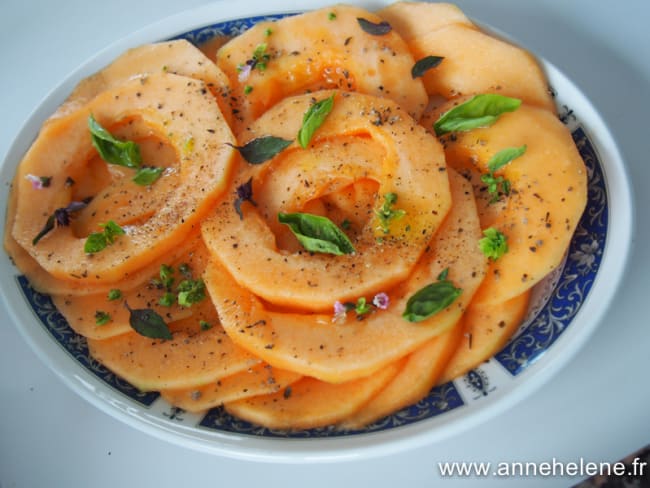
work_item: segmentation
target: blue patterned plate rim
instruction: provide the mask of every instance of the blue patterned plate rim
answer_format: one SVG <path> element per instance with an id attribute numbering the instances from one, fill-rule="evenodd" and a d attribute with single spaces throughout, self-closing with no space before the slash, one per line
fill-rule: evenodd
<path id="1" fill-rule="evenodd" d="M 5 256 L 2 263 L 3 276 L 13 275 L 16 279 L 0 281 L 4 301 L 21 333 L 44 360 L 69 386 L 99 408 L 135 427 L 167 440 L 201 450 L 239 458 L 281 461 L 327 461 L 356 458 L 362 455 L 383 454 L 437 440 L 470 427 L 513 404 L 538 387 L 561 367 L 588 338 L 608 304 L 625 266 L 631 234 L 632 210 L 628 179 L 618 150 L 602 119 L 577 87 L 548 62 L 541 59 L 557 96 L 561 119 L 569 128 L 588 170 L 589 182 L 587 207 L 572 241 L 563 267 L 538 288 L 537 305 L 513 339 L 489 361 L 460 378 L 435 388 L 421 401 L 359 431 L 342 431 L 331 428 L 286 432 L 262 428 L 234 418 L 218 407 L 203 415 L 191 414 L 169 405 L 156 393 L 143 393 L 109 371 L 90 357 L 85 339 L 74 333 L 46 295 L 35 292 L 23 276 L 18 275 Z M 288 14 L 279 0 L 276 9 L 267 1 L 265 7 L 280 14 L 261 15 L 250 7 L 237 6 L 240 16 L 223 19 L 223 4 L 207 6 L 172 17 L 121 40 L 91 59 L 59 86 L 33 114 L 12 146 L 2 167 L 2 181 L 10 183 L 17 163 L 35 135 L 41 122 L 54 110 L 78 80 L 100 68 L 128 47 L 161 39 L 184 38 L 196 44 L 215 36 L 236 34 L 262 20 L 273 20 Z M 304 10 L 329 4 L 318 0 L 310 0 Z M 3 185 L 2 205 L 6 204 L 7 185 Z M 598 277 L 607 274 L 607 285 Z M 208 25 L 204 19 L 216 19 Z"/>

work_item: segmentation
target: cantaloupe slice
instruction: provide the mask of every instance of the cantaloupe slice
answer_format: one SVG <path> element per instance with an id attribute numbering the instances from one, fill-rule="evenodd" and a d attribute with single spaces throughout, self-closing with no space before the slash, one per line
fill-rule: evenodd
<path id="1" fill-rule="evenodd" d="M 439 378 L 439 383 L 444 383 L 460 376 L 479 365 L 497 352 L 503 347 L 520 325 L 527 312 L 530 294 L 529 290 L 505 302 L 496 304 L 471 304 L 464 316 L 463 333 L 459 345 Z"/>
<path id="2" fill-rule="evenodd" d="M 225 407 L 228 412 L 247 421 L 273 429 L 308 429 L 337 423 L 355 412 L 398 373 L 403 361 L 398 361 L 388 365 L 370 376 L 338 384 L 328 383 L 311 378 L 304 378 L 276 393 L 226 403 Z"/>
<path id="3" fill-rule="evenodd" d="M 340 426 L 344 429 L 358 429 L 420 400 L 425 396 L 437 382 L 449 359 L 454 353 L 459 342 L 463 328 L 461 318 L 460 322 L 443 334 L 430 340 L 407 357 L 404 365 L 391 381 L 354 414 L 344 420 Z"/>
<path id="4" fill-rule="evenodd" d="M 147 44 L 129 49 L 100 71 L 82 80 L 66 100 L 46 122 L 72 114 L 100 93 L 112 89 L 134 78 L 143 78 L 151 74 L 164 73 L 173 73 L 203 81 L 206 87 L 214 96 L 229 123 L 231 115 L 228 104 L 229 82 L 225 74 L 199 49 L 186 40 L 180 39 L 164 42 Z"/>
<path id="5" fill-rule="evenodd" d="M 211 303 L 207 299 L 191 308 L 193 313 L 191 317 L 167 324 L 174 335 L 172 340 L 152 339 L 141 335 L 134 331 L 102 340 L 88 339 L 89 350 L 93 358 L 100 362 L 113 372 L 143 391 L 167 389 L 193 388 L 245 370 L 258 364 L 259 360 L 234 344 L 219 325 L 219 318 Z M 207 330 L 202 330 L 200 324 L 201 319 L 213 326 Z"/>
<path id="6" fill-rule="evenodd" d="M 521 99 L 526 103 L 541 107 L 555 113 L 557 109 L 545 75 L 536 59 L 527 51 L 471 27 L 460 24 L 451 24 L 414 38 L 408 43 L 416 60 L 429 55 L 441 56 L 445 59 L 436 67 L 426 72 L 422 79 L 428 94 L 432 96 L 437 95 L 449 99 L 464 95 L 487 93 L 496 93 Z"/>
<path id="7" fill-rule="evenodd" d="M 275 367 L 291 370 L 329 382 L 342 382 L 366 376 L 413 351 L 432 338 L 446 331 L 458 321 L 484 276 L 487 261 L 476 244 L 481 235 L 471 188 L 463 178 L 451 171 L 450 176 L 454 205 L 439 231 L 423 255 L 409 279 L 398 286 L 386 290 L 391 300 L 387 310 L 379 310 L 357 321 L 352 312 L 342 324 L 334 320 L 333 313 L 285 312 L 269 306 L 235 281 L 216 259 L 208 266 L 205 276 L 206 285 L 221 318 L 223 327 L 234 342 Z M 402 317 L 408 299 L 418 290 L 436 280 L 441 271 L 448 268 L 450 280 L 464 292 L 446 309 L 421 322 L 411 324 Z M 279 286 L 284 286 L 282 281 L 274 282 L 269 274 L 256 274 L 259 280 L 267 279 Z"/>
<path id="8" fill-rule="evenodd" d="M 46 270 L 57 278 L 78 280 L 86 283 L 117 282 L 127 272 L 143 267 L 180 244 L 226 188 L 234 151 L 227 143 L 234 144 L 234 139 L 214 100 L 201 81 L 170 74 L 158 74 L 131 81 L 96 97 L 74 115 L 60 119 L 45 126 L 19 166 L 16 183 L 19 187 L 15 221 L 12 230 L 13 236 Z M 112 125 L 134 118 L 143 118 L 154 132 L 167 139 L 178 153 L 179 163 L 170 173 L 177 173 L 179 184 L 164 200 L 164 204 L 145 222 L 125 227 L 126 235 L 118 237 L 113 245 L 98 253 L 87 255 L 84 251 L 85 236 L 75 236 L 70 227 L 57 227 L 36 244 L 32 242 L 54 211 L 69 204 L 72 190 L 66 183 L 67 176 L 82 171 L 93 150 L 87 122 L 91 112 L 100 124 L 110 130 Z M 35 190 L 26 178 L 27 174 L 53 176 L 50 188 Z M 107 214 L 105 222 L 115 217 Z M 157 191 L 154 183 L 151 191 Z"/>
<path id="9" fill-rule="evenodd" d="M 358 7 L 340 4 L 272 22 L 260 22 L 224 45 L 217 54 L 217 64 L 227 75 L 233 88 L 235 115 L 234 130 L 237 135 L 270 107 L 287 96 L 319 90 L 333 88 L 360 92 L 393 99 L 417 120 L 426 106 L 427 98 L 421 81 L 409 76 L 414 60 L 404 40 L 394 31 L 381 35 L 368 34 L 359 26 L 358 17 L 378 24 L 382 19 L 375 14 Z M 263 61 L 263 69 L 257 65 L 247 74 L 246 62 L 252 59 L 257 46 L 267 46 L 260 55 L 266 54 L 270 57 Z"/>
<path id="10" fill-rule="evenodd" d="M 585 207 L 587 195 L 587 171 L 570 133 L 557 117 L 547 110 L 522 104 L 515 112 L 503 114 L 493 126 L 444 136 L 445 151 L 448 163 L 454 167 L 473 163 L 482 174 L 488 174 L 487 163 L 496 154 L 505 148 L 527 146 L 526 152 L 496 172 L 508 180 L 512 187 L 510 195 L 503 198 L 500 211 L 487 214 L 491 220 L 481 222 L 482 228 L 493 227 L 506 235 L 509 251 L 491 264 L 484 282 L 474 299 L 475 303 L 500 303 L 515 297 L 533 286 L 560 264 Z M 455 103 L 451 102 L 439 109 L 442 114 Z"/>
<path id="11" fill-rule="evenodd" d="M 160 268 L 150 275 L 149 279 L 139 286 L 129 290 L 122 290 L 118 282 L 115 289 L 121 291 L 122 297 L 115 300 L 108 300 L 107 291 L 83 296 L 68 295 L 53 295 L 52 300 L 73 330 L 86 337 L 94 339 L 103 339 L 130 332 L 129 313 L 126 304 L 132 309 L 152 309 L 160 315 L 168 322 L 174 322 L 191 316 L 193 312 L 192 307 L 182 307 L 176 301 L 170 306 L 161 305 L 160 300 L 167 290 L 160 282 Z M 209 254 L 200 236 L 196 235 L 185 248 L 185 252 L 164 264 L 172 268 L 173 282 L 170 287 L 170 292 L 174 291 L 180 282 L 186 279 L 196 279 L 200 277 L 207 263 Z M 95 315 L 99 311 L 110 315 L 110 321 L 103 325 L 97 325 Z M 181 271 L 181 266 L 185 271 L 185 276 Z"/>
<path id="12" fill-rule="evenodd" d="M 242 160 L 233 186 L 237 187 L 252 178 L 253 200 L 260 194 L 260 207 L 245 203 L 242 207 L 243 219 L 235 212 L 234 198 L 224 200 L 212 215 L 202 222 L 202 233 L 207 246 L 238 283 L 271 303 L 312 310 L 329 311 L 335 301 L 355 300 L 360 296 L 376 293 L 399 282 L 408 276 L 451 206 L 449 186 L 442 149 L 438 142 L 392 101 L 362 94 L 337 92 L 334 107 L 305 150 L 294 144 L 267 163 L 252 166 Z M 267 220 L 277 220 L 277 211 L 300 211 L 303 205 L 320 198 L 340 185 L 347 185 L 362 180 L 374 180 L 378 185 L 375 208 L 371 209 L 372 216 L 354 239 L 355 253 L 339 256 L 279 250 Z M 289 140 L 295 138 L 301 126 L 303 115 L 311 105 L 313 96 L 320 101 L 335 93 L 327 91 L 288 98 L 277 104 L 250 127 L 241 143 L 269 134 Z M 396 193 L 398 198 L 395 207 L 406 212 L 404 217 L 390 223 L 389 235 L 382 234 L 375 212 L 383 204 L 383 194 Z M 264 269 L 264 280 L 250 270 Z M 358 145 L 350 144 L 351 137 L 360 140 Z"/>
<path id="13" fill-rule="evenodd" d="M 255 396 L 275 393 L 282 390 L 299 380 L 302 376 L 296 373 L 271 367 L 267 364 L 261 363 L 244 371 L 230 375 L 208 384 L 192 388 L 180 389 L 163 389 L 160 394 L 170 403 L 187 411 L 194 412 L 204 411 L 221 405 L 227 402 L 232 402 Z"/>
<path id="14" fill-rule="evenodd" d="M 453 4 L 440 2 L 397 1 L 376 12 L 379 16 L 389 22 L 393 29 L 408 43 L 418 38 L 447 25 L 454 24 L 460 24 L 471 28 L 475 28 L 474 24 L 469 20 L 460 8 Z"/>

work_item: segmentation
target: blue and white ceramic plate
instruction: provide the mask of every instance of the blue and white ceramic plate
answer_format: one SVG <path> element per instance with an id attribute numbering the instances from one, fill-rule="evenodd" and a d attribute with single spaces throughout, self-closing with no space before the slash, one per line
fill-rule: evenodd
<path id="1" fill-rule="evenodd" d="M 171 406 L 156 393 L 142 393 L 90 357 L 86 341 L 71 329 L 47 296 L 35 292 L 6 257 L 2 257 L 0 286 L 5 303 L 21 332 L 43 360 L 72 388 L 99 408 L 135 427 L 165 439 L 197 449 L 239 458 L 290 461 L 336 460 L 367 455 L 383 454 L 436 441 L 470 427 L 511 406 L 554 375 L 584 343 L 594 329 L 607 306 L 624 268 L 631 232 L 631 206 L 629 186 L 618 150 L 604 123 L 580 90 L 550 64 L 542 61 L 556 94 L 562 120 L 570 129 L 588 170 L 589 180 L 588 204 L 568 251 L 563 267 L 537 287 L 529 316 L 509 343 L 490 360 L 457 380 L 434 388 L 425 399 L 359 431 L 341 431 L 327 428 L 287 432 L 262 428 L 234 418 L 218 407 L 201 416 Z M 289 13 L 283 6 L 283 0 L 264 1 L 263 8 L 272 14 L 261 16 L 258 2 L 232 4 L 228 9 L 221 2 L 165 20 L 116 43 L 82 66 L 49 96 L 24 126 L 2 166 L 2 206 L 6 205 L 9 185 L 17 164 L 37 133 L 42 121 L 53 112 L 80 79 L 100 69 L 127 48 L 148 42 L 181 37 L 198 44 L 217 35 L 238 34 L 260 20 L 276 19 Z M 301 5 L 305 10 L 329 4 L 321 0 L 311 0 Z M 236 18 L 224 18 L 224 12 L 237 12 Z"/>

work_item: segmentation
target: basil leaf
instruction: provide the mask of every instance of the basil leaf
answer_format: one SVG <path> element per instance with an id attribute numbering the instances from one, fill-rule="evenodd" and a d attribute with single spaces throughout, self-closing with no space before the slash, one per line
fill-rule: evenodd
<path id="1" fill-rule="evenodd" d="M 239 152 L 246 161 L 251 164 L 260 164 L 272 158 L 290 145 L 292 141 L 273 136 L 265 136 L 263 137 L 255 138 L 243 146 L 235 146 L 229 143 L 227 144 L 239 151 Z"/>
<path id="2" fill-rule="evenodd" d="M 355 253 L 355 249 L 349 239 L 332 221 L 325 217 L 303 213 L 294 213 L 290 214 L 278 213 L 278 219 L 280 223 L 287 224 L 304 248 L 308 251 L 338 255 Z"/>
<path id="3" fill-rule="evenodd" d="M 165 169 L 161 167 L 146 167 L 138 169 L 137 173 L 132 179 L 133 182 L 141 186 L 147 186 L 151 185 L 160 178 Z"/>
<path id="4" fill-rule="evenodd" d="M 90 115 L 88 119 L 88 125 L 90 130 L 92 143 L 99 153 L 102 159 L 109 163 L 136 169 L 140 167 L 142 161 L 139 146 L 135 143 L 131 141 L 121 141 L 115 138 L 105 129 Z"/>
<path id="5" fill-rule="evenodd" d="M 411 74 L 413 79 L 421 77 L 429 70 L 439 65 L 443 61 L 444 57 L 430 55 L 418 60 L 413 66 L 411 70 Z"/>
<path id="6" fill-rule="evenodd" d="M 151 309 L 131 309 L 127 307 L 130 313 L 129 322 L 130 326 L 139 334 L 146 337 L 157 339 L 172 339 L 172 335 L 167 324 L 166 324 L 161 316 Z"/>
<path id="7" fill-rule="evenodd" d="M 110 220 L 105 224 L 98 224 L 103 228 L 102 232 L 91 233 L 87 238 L 84 247 L 84 252 L 90 254 L 101 251 L 106 248 L 109 244 L 113 244 L 117 235 L 124 235 L 125 231 L 117 224 L 114 221 Z"/>
<path id="8" fill-rule="evenodd" d="M 55 225 L 55 214 L 49 216 L 44 226 L 38 234 L 32 239 L 32 244 L 35 245 L 46 235 L 52 230 L 54 229 Z"/>
<path id="9" fill-rule="evenodd" d="M 302 148 L 306 148 L 315 132 L 322 124 L 332 109 L 334 104 L 334 95 L 329 96 L 331 97 L 319 101 L 311 105 L 304 115 L 302 125 L 297 136 L 297 140 Z"/>
<path id="10" fill-rule="evenodd" d="M 374 35 L 384 35 L 390 32 L 392 28 L 389 23 L 385 21 L 381 21 L 380 23 L 374 23 L 364 18 L 359 17 L 357 20 L 362 30 L 369 34 Z"/>
<path id="11" fill-rule="evenodd" d="M 95 253 L 101 251 L 106 248 L 107 244 L 106 237 L 103 232 L 98 233 L 91 233 L 87 238 L 84 245 L 84 252 L 88 254 Z"/>
<path id="12" fill-rule="evenodd" d="M 402 315 L 408 322 L 420 322 L 430 317 L 443 310 L 453 303 L 458 297 L 462 293 L 462 289 L 455 287 L 453 283 L 447 279 L 447 270 L 444 270 L 438 277 L 438 281 L 430 284 L 422 288 L 409 298 L 405 310 Z"/>
<path id="13" fill-rule="evenodd" d="M 116 236 L 121 235 L 125 235 L 125 232 L 118 224 L 111 220 L 104 224 L 98 224 L 104 228 L 104 235 L 108 244 L 113 244 Z"/>
<path id="14" fill-rule="evenodd" d="M 500 151 L 491 158 L 487 164 L 488 170 L 492 173 L 496 171 L 518 157 L 524 154 L 528 147 L 524 145 L 519 147 L 511 147 L 504 149 Z"/>
<path id="15" fill-rule="evenodd" d="M 466 131 L 481 127 L 487 127 L 495 123 L 499 116 L 506 112 L 511 112 L 517 109 L 521 104 L 521 100 L 500 95 L 494 94 L 482 94 L 475 96 L 466 102 L 451 109 L 442 115 L 434 125 L 435 133 L 439 136 L 449 132 L 458 131 Z"/>

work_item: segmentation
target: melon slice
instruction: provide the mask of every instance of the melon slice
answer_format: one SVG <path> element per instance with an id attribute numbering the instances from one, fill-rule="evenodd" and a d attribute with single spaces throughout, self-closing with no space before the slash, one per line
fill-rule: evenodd
<path id="1" fill-rule="evenodd" d="M 303 378 L 276 393 L 226 403 L 225 407 L 228 412 L 247 421 L 273 429 L 309 429 L 338 423 L 356 411 L 397 374 L 402 364 L 402 360 L 388 365 L 370 376 L 338 384 L 327 383 L 313 378 Z"/>
<path id="2" fill-rule="evenodd" d="M 209 266 L 205 275 L 206 285 L 221 318 L 223 327 L 234 342 L 275 367 L 291 370 L 329 382 L 341 382 L 366 376 L 413 351 L 450 328 L 458 321 L 485 275 L 486 260 L 476 245 L 481 233 L 471 188 L 463 178 L 452 172 L 450 176 L 454 206 L 439 231 L 407 280 L 394 288 L 386 289 L 391 303 L 387 310 L 379 310 L 360 321 L 354 319 L 351 313 L 343 323 L 336 321 L 332 313 L 286 312 L 270 306 L 258 298 L 249 290 L 238 284 L 216 258 Z M 449 279 L 464 292 L 447 309 L 421 322 L 411 323 L 402 318 L 406 303 L 415 292 L 437 279 L 445 268 L 449 268 Z M 283 286 L 283 281 L 273 281 L 272 275 L 260 273 L 256 278 Z"/>
<path id="3" fill-rule="evenodd" d="M 129 49 L 100 71 L 82 80 L 66 100 L 45 123 L 72 114 L 100 93 L 114 88 L 134 78 L 145 78 L 151 74 L 164 73 L 173 73 L 202 81 L 215 98 L 229 123 L 231 114 L 228 109 L 229 81 L 226 75 L 199 49 L 186 40 L 179 39 L 165 42 L 147 44 Z"/>
<path id="4" fill-rule="evenodd" d="M 118 289 L 122 295 L 120 299 L 108 300 L 107 291 L 83 296 L 67 295 L 53 295 L 52 298 L 55 305 L 76 332 L 86 337 L 94 339 L 103 339 L 132 331 L 129 321 L 129 312 L 125 304 L 134 309 L 153 309 L 168 322 L 174 322 L 189 317 L 194 313 L 193 308 L 181 307 L 176 301 L 170 306 L 160 305 L 160 300 L 167 290 L 160 282 L 160 268 L 150 275 L 149 279 L 138 286 L 129 290 L 123 290 L 118 282 L 114 289 Z M 185 251 L 163 265 L 171 266 L 174 280 L 169 291 L 173 291 L 183 279 L 198 279 L 207 264 L 209 254 L 200 236 L 198 234 L 183 247 Z M 110 322 L 97 326 L 95 315 L 99 310 L 110 315 Z M 179 269 L 187 266 L 186 277 Z"/>
<path id="5" fill-rule="evenodd" d="M 192 306 L 192 316 L 169 324 L 173 336 L 172 340 L 153 339 L 140 335 L 134 331 L 102 340 L 88 339 L 89 350 L 93 358 L 100 362 L 116 374 L 143 391 L 167 389 L 193 388 L 245 370 L 258 364 L 259 360 L 234 344 L 219 325 L 219 318 L 211 303 L 207 299 L 199 304 Z M 199 323 L 203 320 L 213 326 L 208 330 L 202 330 Z"/>
<path id="6" fill-rule="evenodd" d="M 18 186 L 16 214 L 12 231 L 14 239 L 27 250 L 40 265 L 57 278 L 78 280 L 85 283 L 117 282 L 128 272 L 132 272 L 150 263 L 182 243 L 226 187 L 234 152 L 226 143 L 235 143 L 232 135 L 218 108 L 202 82 L 171 74 L 159 74 L 131 81 L 99 95 L 73 115 L 46 125 L 19 166 L 16 181 Z M 133 118 L 144 119 L 153 132 L 167 139 L 177 152 L 179 161 L 170 173 L 177 175 L 179 186 L 168 192 L 163 204 L 147 221 L 125 227 L 126 235 L 118 237 L 113 245 L 98 253 L 87 255 L 84 251 L 85 236 L 76 236 L 71 227 L 57 227 L 34 245 L 32 241 L 40 232 L 49 216 L 58 208 L 70 204 L 72 191 L 66 183 L 67 175 L 81 173 L 93 152 L 87 121 L 91 112 L 100 124 L 110 130 L 112 126 Z M 52 176 L 52 183 L 48 189 L 36 190 L 26 178 L 27 174 Z M 116 219 L 116 215 L 106 215 L 104 222 Z M 157 191 L 154 183 L 150 191 Z"/>
<path id="7" fill-rule="evenodd" d="M 336 93 L 333 109 L 306 149 L 293 145 L 266 163 L 254 166 L 242 161 L 232 186 L 236 187 L 252 179 L 253 201 L 260 194 L 260 202 L 258 207 L 246 203 L 242 207 L 243 219 L 235 212 L 234 199 L 225 199 L 202 224 L 203 237 L 209 249 L 239 284 L 273 304 L 311 310 L 329 311 L 336 300 L 346 301 L 377 292 L 394 285 L 408 276 L 451 206 L 449 185 L 442 149 L 438 142 L 392 101 L 355 93 Z M 368 211 L 372 214 L 354 240 L 355 253 L 339 256 L 288 251 L 278 248 L 269 220 L 277 221 L 277 211 L 301 211 L 304 205 L 319 199 L 343 186 L 367 180 L 375 181 L 378 187 L 374 207 Z M 327 91 L 288 98 L 277 104 L 250 127 L 241 143 L 269 134 L 289 140 L 294 139 L 301 126 L 303 115 L 315 98 L 321 100 L 334 93 Z M 398 194 L 396 207 L 406 212 L 404 217 L 390 224 L 389 234 L 383 234 L 375 214 L 387 193 Z M 264 280 L 250 270 L 264 270 Z"/>
<path id="8" fill-rule="evenodd" d="M 518 98 L 529 104 L 542 107 L 556 114 L 557 109 L 545 74 L 536 59 L 529 53 L 523 49 L 496 38 L 477 29 L 461 24 L 451 24 L 411 39 L 409 45 L 415 58 L 419 59 L 429 55 L 442 56 L 443 60 L 437 67 L 426 72 L 422 79 L 428 94 L 432 96 L 441 96 L 449 100 L 464 95 L 486 93 L 498 93 L 502 95 Z"/>
<path id="9" fill-rule="evenodd" d="M 391 381 L 366 404 L 354 414 L 344 420 L 340 427 L 344 429 L 359 429 L 379 419 L 416 402 L 426 396 L 431 389 L 437 382 L 449 359 L 454 353 L 459 342 L 463 327 L 461 318 L 460 322 L 443 334 L 430 340 L 408 356 L 404 365 Z"/>
<path id="10" fill-rule="evenodd" d="M 560 120 L 549 111 L 523 104 L 515 112 L 503 114 L 493 126 L 443 136 L 447 161 L 451 166 L 462 168 L 471 162 L 481 174 L 488 174 L 487 163 L 496 154 L 505 148 L 527 146 L 526 152 L 495 172 L 511 182 L 511 194 L 503 199 L 498 211 L 485 213 L 490 218 L 480 220 L 483 228 L 494 227 L 506 235 L 509 251 L 499 259 L 491 263 L 485 280 L 475 298 L 475 303 L 501 303 L 521 294 L 536 284 L 561 263 L 586 204 L 587 194 L 587 171 L 570 133 Z M 438 113 L 443 113 L 455 104 L 450 102 L 440 108 Z"/>
<path id="11" fill-rule="evenodd" d="M 474 24 L 469 20 L 459 7 L 453 4 L 437 2 L 397 1 L 378 11 L 377 14 L 388 22 L 392 27 L 407 43 L 450 24 L 460 24 L 470 28 L 475 28 Z"/>
<path id="12" fill-rule="evenodd" d="M 232 402 L 255 396 L 274 393 L 282 390 L 299 380 L 302 376 L 296 373 L 271 367 L 267 364 L 261 363 L 244 371 L 219 379 L 208 384 L 192 388 L 180 389 L 163 389 L 160 394 L 171 404 L 191 412 L 201 412 L 219 406 L 227 402 Z"/>
<path id="13" fill-rule="evenodd" d="M 337 89 L 360 92 L 392 99 L 414 117 L 419 118 L 427 103 L 427 97 L 420 80 L 409 76 L 414 60 L 404 40 L 394 30 L 384 35 L 370 35 L 361 28 L 357 19 L 362 18 L 377 23 L 383 19 L 357 6 L 337 5 L 331 7 L 281 19 L 275 22 L 260 22 L 226 44 L 217 52 L 217 64 L 227 75 L 233 88 L 234 108 L 237 112 L 234 118 L 234 130 L 237 135 L 254 120 L 276 103 L 288 96 L 325 89 Z M 259 46 L 265 47 L 259 55 L 268 55 L 268 59 L 262 60 L 263 69 L 258 62 L 248 73 L 247 61 L 251 61 Z"/>
<path id="14" fill-rule="evenodd" d="M 530 295 L 529 290 L 505 302 L 496 304 L 471 304 L 464 316 L 463 335 L 457 349 L 439 377 L 439 383 L 450 381 L 466 373 L 491 357 L 503 347 L 520 325 L 527 312 Z"/>

